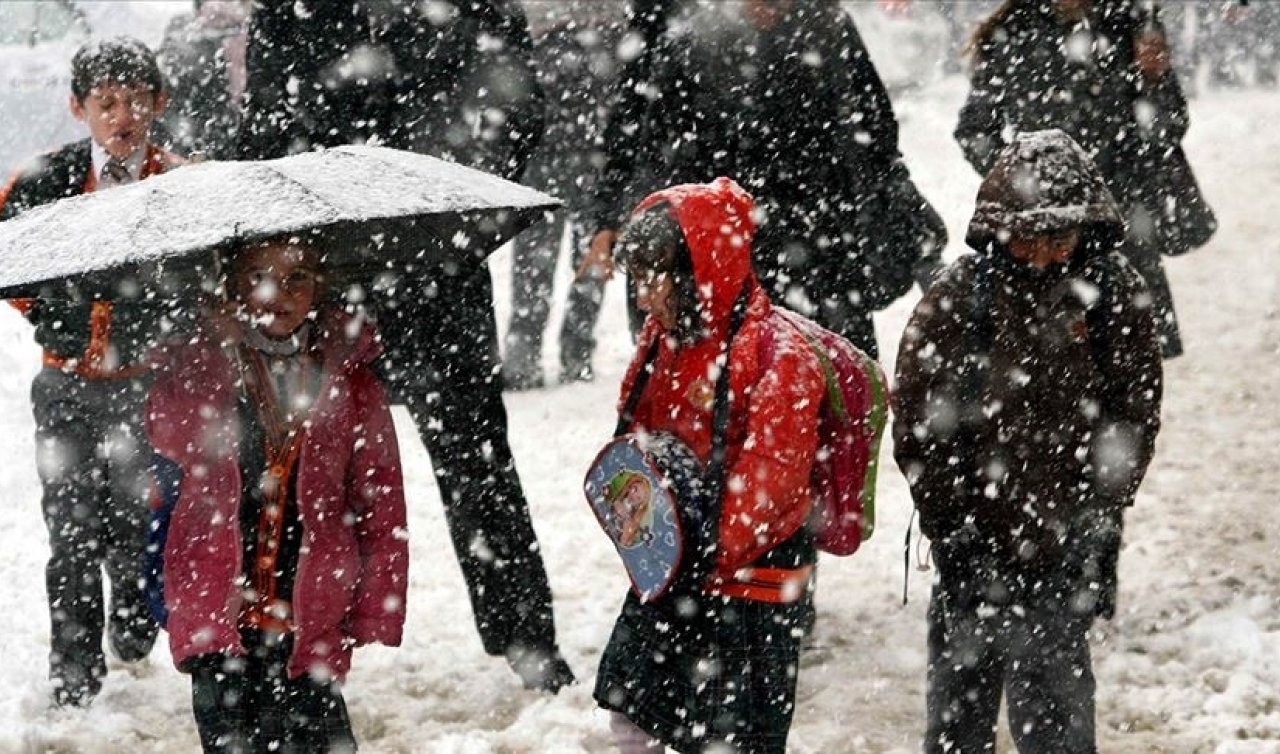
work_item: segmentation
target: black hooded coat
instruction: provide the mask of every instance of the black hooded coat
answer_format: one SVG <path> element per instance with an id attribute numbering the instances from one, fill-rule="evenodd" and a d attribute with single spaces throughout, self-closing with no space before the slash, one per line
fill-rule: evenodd
<path id="1" fill-rule="evenodd" d="M 907 477 L 923 533 L 940 546 L 939 565 L 941 578 L 969 579 L 988 592 L 984 579 L 1003 579 L 1015 602 L 1053 604 L 1077 595 L 1102 614 L 1110 613 L 1121 510 L 1130 504 L 1151 459 L 1160 422 L 1162 365 L 1146 286 L 1116 248 L 1124 233 L 1118 208 L 1087 154 L 1066 135 L 1057 130 L 1018 135 L 1003 151 L 981 187 L 966 240 L 978 253 L 958 259 L 920 301 L 908 325 L 898 354 L 894 425 L 895 459 Z M 1010 255 L 1006 239 L 1059 232 L 1079 228 L 1082 237 L 1069 262 L 1038 272 Z M 1089 589 L 1105 593 L 1075 595 L 1084 568 L 1105 568 Z"/>
<path id="2" fill-rule="evenodd" d="M 910 182 L 898 150 L 898 126 L 888 94 L 850 17 L 833 2 L 796 3 L 772 30 L 760 31 L 738 16 L 737 3 L 697 5 L 666 17 L 667 30 L 625 71 L 605 137 L 606 165 L 597 187 L 596 228 L 617 228 L 636 199 L 657 187 L 732 176 L 756 197 L 762 219 L 754 253 L 757 273 L 776 301 L 800 309 L 872 354 L 876 349 L 870 314 L 909 289 L 914 257 L 901 264 L 894 257 L 912 244 L 898 236 L 915 232 L 909 224 L 890 220 L 891 204 Z M 911 185 L 906 217 L 923 223 L 925 203 Z"/>
<path id="3" fill-rule="evenodd" d="M 1050 128 L 1062 129 L 1083 147 L 1097 165 L 1129 226 L 1123 252 L 1143 276 L 1151 292 L 1165 357 L 1183 352 L 1170 289 L 1160 257 L 1186 251 L 1185 226 L 1190 213 L 1205 221 L 1205 206 L 1179 145 L 1189 125 L 1186 101 L 1176 76 L 1171 72 L 1155 81 L 1146 80 L 1135 65 L 1135 40 L 1140 33 L 1158 27 L 1131 0 L 1095 0 L 1087 18 L 1078 24 L 1060 20 L 1055 0 L 1010 0 L 993 16 L 976 41 L 970 91 L 954 134 L 971 165 L 985 176 L 1010 134 Z M 1213 228 L 1200 228 L 1189 234 L 1206 240 Z"/>

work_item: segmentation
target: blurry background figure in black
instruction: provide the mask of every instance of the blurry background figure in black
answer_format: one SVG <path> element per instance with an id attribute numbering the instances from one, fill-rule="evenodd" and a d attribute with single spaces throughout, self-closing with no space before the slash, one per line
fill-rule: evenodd
<path id="1" fill-rule="evenodd" d="M 1204 244 L 1216 229 L 1216 220 L 1201 194 L 1181 144 L 1189 126 L 1187 104 L 1171 62 L 1169 45 L 1157 6 L 1133 0 L 1006 0 L 974 34 L 970 94 L 960 113 L 955 135 L 969 163 L 984 176 L 1011 134 L 1059 127 L 1078 142 L 1094 160 L 1125 215 L 1129 233 L 1121 251 L 1143 276 L 1150 292 L 1164 357 L 1180 356 L 1183 347 L 1162 257 L 1182 254 Z"/>
<path id="2" fill-rule="evenodd" d="M 169 24 L 159 51 L 159 61 L 170 89 L 171 103 L 159 124 L 161 142 L 175 152 L 188 156 L 199 153 L 211 159 L 233 159 L 236 155 L 235 139 L 241 118 L 245 85 L 245 60 L 248 22 L 251 9 L 251 0 L 194 0 L 194 12 L 175 16 Z"/>
<path id="3" fill-rule="evenodd" d="M 967 0 L 961 3 L 954 0 L 935 0 L 938 12 L 945 22 L 948 34 L 948 47 L 943 62 L 943 71 L 949 74 L 960 73 L 963 69 L 963 52 L 976 26 L 997 5 L 997 0 Z"/>
<path id="4" fill-rule="evenodd" d="M 588 239 L 583 217 L 593 178 L 603 160 L 600 150 L 607 90 L 618 71 L 616 52 L 622 37 L 623 3 L 594 0 L 566 0 L 557 3 L 535 2 L 527 3 L 534 40 L 534 59 L 547 104 L 545 134 L 524 175 L 523 183 L 561 198 L 567 205 L 515 239 L 513 249 L 512 304 L 510 323 L 504 341 L 502 378 L 505 388 L 519 390 L 537 388 L 545 384 L 541 363 L 543 340 L 550 313 L 555 271 L 565 235 L 571 251 L 571 265 L 577 267 Z M 584 278 L 571 284 L 559 336 L 559 382 L 566 383 L 593 379 L 594 332 L 603 294 L 602 281 Z"/>
<path id="5" fill-rule="evenodd" d="M 258 3 L 254 5 L 248 53 L 247 108 L 240 143 L 242 157 L 266 158 L 322 146 L 370 141 L 435 156 L 518 180 L 542 134 L 544 100 L 532 65 L 532 46 L 522 8 L 509 0 L 463 0 L 423 3 L 406 0 L 306 0 Z M 431 457 L 450 532 L 485 652 L 506 657 L 526 686 L 554 692 L 574 679 L 556 644 L 550 587 L 507 436 L 507 416 L 502 400 L 491 276 L 479 258 L 475 264 L 409 271 L 370 291 L 358 292 L 376 318 L 386 351 L 377 365 L 394 401 L 405 404 Z"/>
<path id="6" fill-rule="evenodd" d="M 756 274 L 777 303 L 797 310 L 842 335 L 869 354 L 877 351 L 871 315 L 909 290 L 921 260 L 941 252 L 946 228 L 914 187 L 898 149 L 898 126 L 887 91 L 850 16 L 835 1 L 749 0 L 739 3 L 685 3 L 633 21 L 649 44 L 621 73 L 605 136 L 606 163 L 596 187 L 591 248 L 580 275 L 610 275 L 610 252 L 619 224 L 636 199 L 655 187 L 732 176 L 757 199 L 759 230 L 753 250 Z"/>

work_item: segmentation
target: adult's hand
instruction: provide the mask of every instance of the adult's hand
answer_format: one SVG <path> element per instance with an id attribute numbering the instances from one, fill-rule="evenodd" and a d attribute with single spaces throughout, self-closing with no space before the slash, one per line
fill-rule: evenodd
<path id="1" fill-rule="evenodd" d="M 1140 33 L 1135 42 L 1135 63 L 1145 79 L 1151 82 L 1159 81 L 1167 74 L 1171 67 L 1169 46 L 1164 34 L 1157 30 L 1151 29 Z"/>
<path id="2" fill-rule="evenodd" d="M 590 279 L 608 280 L 612 278 L 614 273 L 613 249 L 618 237 L 618 231 L 611 229 L 604 229 L 599 231 L 593 236 L 587 253 L 577 269 L 575 280 L 580 281 Z"/>

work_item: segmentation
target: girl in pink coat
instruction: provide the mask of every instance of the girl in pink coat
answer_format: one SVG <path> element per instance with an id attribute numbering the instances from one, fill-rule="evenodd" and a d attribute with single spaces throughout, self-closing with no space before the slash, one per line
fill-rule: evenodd
<path id="1" fill-rule="evenodd" d="M 233 259 L 227 284 L 232 301 L 203 318 L 195 337 L 166 351 L 149 398 L 146 427 L 157 454 L 158 504 L 155 528 L 166 535 L 154 555 L 163 555 L 161 596 L 175 665 L 192 676 L 194 713 L 204 751 L 355 751 L 355 742 L 340 689 L 355 646 L 374 642 L 398 646 L 404 619 L 408 559 L 405 506 L 397 445 L 386 397 L 369 365 L 379 351 L 371 326 L 337 310 L 320 307 L 320 254 L 297 239 L 278 239 L 243 249 Z"/>

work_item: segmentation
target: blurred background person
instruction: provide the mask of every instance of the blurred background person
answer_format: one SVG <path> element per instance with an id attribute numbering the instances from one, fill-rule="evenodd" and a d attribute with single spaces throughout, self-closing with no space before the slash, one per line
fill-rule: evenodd
<path id="1" fill-rule="evenodd" d="M 747 0 L 741 3 L 692 4 L 654 19 L 652 47 L 646 47 L 620 81 L 618 102 L 606 131 L 606 164 L 597 185 L 592 246 L 579 274 L 611 275 L 610 253 L 627 201 L 648 187 L 733 176 L 757 197 L 761 228 L 753 254 L 762 282 L 778 302 L 815 318 L 870 354 L 877 352 L 871 314 L 907 291 L 925 247 L 941 248 L 922 211 L 927 205 L 914 188 L 898 151 L 897 124 L 888 94 L 851 19 L 836 3 Z"/>
<path id="2" fill-rule="evenodd" d="M 1215 227 L 1180 147 L 1190 122 L 1186 102 L 1171 63 L 1164 31 L 1145 6 L 1126 0 L 1006 0 L 976 31 L 971 49 L 974 57 L 970 94 L 961 110 L 955 136 L 970 164 L 985 175 L 1012 133 L 1059 128 L 1076 140 L 1095 162 L 1123 210 L 1129 228 L 1123 253 L 1143 276 L 1151 293 L 1164 356 L 1171 359 L 1184 351 L 1162 258 L 1204 243 Z"/>
<path id="3" fill-rule="evenodd" d="M 513 243 L 512 309 L 503 349 L 503 386 L 520 391 L 544 385 L 541 357 L 554 288 L 554 276 L 563 242 L 567 240 L 574 269 L 580 262 L 588 240 L 584 219 L 600 157 L 606 94 L 619 69 L 615 50 L 621 41 L 624 11 L 622 5 L 594 0 L 574 0 L 556 3 L 532 3 L 535 65 L 546 102 L 546 130 L 521 182 L 564 200 L 566 207 L 548 215 L 548 220 L 525 231 Z M 559 336 L 559 382 L 587 381 L 593 378 L 592 357 L 595 347 L 594 330 L 603 295 L 603 281 L 582 278 L 571 283 Z"/>
<path id="4" fill-rule="evenodd" d="M 184 155 L 202 154 L 212 159 L 233 159 L 236 155 L 235 140 L 242 114 L 248 22 L 251 8 L 251 0 L 194 0 L 194 13 L 177 15 L 171 21 L 159 50 L 159 61 L 170 88 L 171 104 L 160 121 L 161 139 L 173 150 Z"/>

